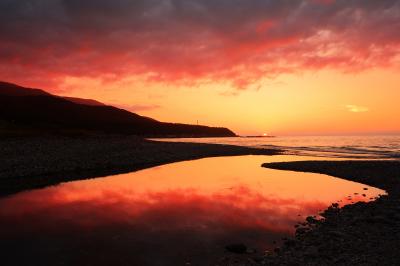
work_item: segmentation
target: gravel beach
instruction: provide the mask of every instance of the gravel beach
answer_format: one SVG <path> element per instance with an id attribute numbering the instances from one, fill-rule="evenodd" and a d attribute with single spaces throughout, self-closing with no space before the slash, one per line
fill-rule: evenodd
<path id="1" fill-rule="evenodd" d="M 400 260 L 397 255 L 400 251 L 400 161 L 356 161 L 314 161 L 264 164 L 263 167 L 282 170 L 309 172 L 325 174 L 373 186 L 386 190 L 389 194 L 369 203 L 361 202 L 341 207 L 335 203 L 320 215 L 325 218 L 319 221 L 310 216 L 302 225 L 298 225 L 295 237 L 286 241 L 283 246 L 266 254 L 260 252 L 249 254 L 229 255 L 227 260 L 218 262 L 214 265 L 371 265 L 400 265 Z M 255 154 L 269 155 L 278 154 L 277 150 L 267 150 L 225 145 L 220 145 L 185 143 L 174 143 L 150 141 L 131 136 L 53 137 L 28 137 L 8 138 L 0 140 L 0 195 L 5 195 L 28 189 L 37 188 L 68 181 L 129 172 L 167 163 L 213 156 L 222 156 Z"/>
<path id="2" fill-rule="evenodd" d="M 314 266 L 337 265 L 352 266 L 357 265 L 400 265 L 400 259 L 397 255 L 400 251 L 400 161 L 396 160 L 389 161 L 308 161 L 269 163 L 263 164 L 263 167 L 280 170 L 317 173 L 324 174 L 366 184 L 386 190 L 388 194 L 368 203 L 360 202 L 342 207 L 337 202 L 320 214 L 323 218 L 319 220 L 309 216 L 303 223 L 296 225 L 295 237 L 285 240 L 282 246 L 272 251 L 254 253 L 232 254 L 228 256 L 215 265 L 224 266 L 255 266 L 266 265 L 305 266 L 310 265 Z"/>
<path id="3" fill-rule="evenodd" d="M 200 158 L 216 156 L 244 155 L 253 154 L 271 155 L 279 153 L 275 150 L 257 149 L 235 146 L 207 144 L 176 143 L 160 142 L 146 140 L 133 136 L 121 136 L 104 136 L 70 137 L 53 136 L 39 137 L 9 137 L 0 139 L 0 196 L 9 194 L 28 189 L 37 188 L 56 184 L 61 182 L 125 173 L 167 163 Z"/>
<path id="4" fill-rule="evenodd" d="M 262 166 L 275 169 L 319 173 L 326 174 L 374 186 L 386 190 L 389 194 L 369 203 L 358 203 L 346 206 L 342 208 L 335 203 L 321 214 L 324 219 L 318 221 L 309 216 L 305 226 L 301 226 L 297 229 L 295 238 L 287 240 L 283 246 L 272 253 L 262 258 L 251 259 L 242 265 L 400 265 L 400 259 L 397 255 L 400 251 L 400 161 L 311 161 L 307 162 L 273 163 L 266 164 Z"/>

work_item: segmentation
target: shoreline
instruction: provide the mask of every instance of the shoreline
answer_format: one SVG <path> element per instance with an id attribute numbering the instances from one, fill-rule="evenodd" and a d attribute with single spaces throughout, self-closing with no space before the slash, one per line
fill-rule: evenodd
<path id="1" fill-rule="evenodd" d="M 324 174 L 384 189 L 388 194 L 368 203 L 360 202 L 341 207 L 334 203 L 320 214 L 324 219 L 318 221 L 309 216 L 304 226 L 297 227 L 294 237 L 285 241 L 283 245 L 272 253 L 256 258 L 253 262 L 244 265 L 399 265 L 400 259 L 392 254 L 400 252 L 400 161 L 396 160 L 388 161 L 350 161 L 308 161 L 273 163 L 263 164 L 263 167 L 280 170 L 308 172 Z"/>
<path id="2" fill-rule="evenodd" d="M 219 265 L 372 265 L 380 264 L 387 265 L 398 265 L 400 260 L 393 256 L 400 248 L 400 160 L 359 160 L 329 161 L 328 157 L 325 161 L 306 161 L 267 163 L 263 167 L 282 170 L 318 173 L 361 183 L 386 190 L 388 195 L 367 203 L 361 202 L 340 207 L 334 204 L 322 212 L 323 220 L 308 218 L 306 223 L 296 229 L 296 233 L 294 237 L 285 241 L 281 247 L 274 252 L 263 254 L 259 252 L 254 254 L 228 255 L 228 261 L 221 261 Z M 0 166 L 0 197 L 26 190 L 40 188 L 66 182 L 126 173 L 164 164 L 207 157 L 245 155 L 279 155 L 282 151 L 228 145 L 189 143 L 159 142 L 131 136 L 63 137 L 56 136 L 46 137 L 19 137 L 0 140 L 0 158 L 3 162 Z"/>
<path id="3" fill-rule="evenodd" d="M 164 164 L 208 157 L 244 155 L 275 155 L 281 152 L 277 150 L 251 148 L 231 145 L 186 143 L 161 142 L 143 139 L 135 136 L 105 135 L 97 136 L 68 137 L 58 136 L 34 137 L 22 137 L 8 138 L 0 140 L 0 193 L 0 197 L 31 189 L 35 189 L 58 184 L 62 182 L 73 181 L 126 173 Z"/>

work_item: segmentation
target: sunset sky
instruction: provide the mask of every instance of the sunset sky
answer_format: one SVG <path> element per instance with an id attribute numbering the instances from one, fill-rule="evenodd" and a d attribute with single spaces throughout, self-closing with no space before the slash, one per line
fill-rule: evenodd
<path id="1" fill-rule="evenodd" d="M 94 99 L 163 121 L 189 123 L 228 127 L 239 134 L 258 134 L 267 133 L 276 135 L 321 134 L 392 134 L 400 132 L 400 1 L 396 0 L 274 0 L 86 0 L 0 0 L 0 80 L 43 89 L 56 94 Z"/>

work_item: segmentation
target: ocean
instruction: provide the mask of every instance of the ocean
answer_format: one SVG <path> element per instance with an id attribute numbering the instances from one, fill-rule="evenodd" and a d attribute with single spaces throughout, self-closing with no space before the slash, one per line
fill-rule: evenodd
<path id="1" fill-rule="evenodd" d="M 296 155 L 341 158 L 370 159 L 400 159 L 400 135 L 393 135 L 389 136 L 288 136 L 266 137 L 239 137 L 217 138 L 188 138 L 152 139 L 159 141 L 182 142 L 208 143 L 219 144 L 226 144 L 253 147 L 284 150 L 286 154 Z"/>

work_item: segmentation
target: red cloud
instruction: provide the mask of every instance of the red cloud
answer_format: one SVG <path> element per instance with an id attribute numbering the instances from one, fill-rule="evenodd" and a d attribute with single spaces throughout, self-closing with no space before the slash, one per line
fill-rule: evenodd
<path id="1" fill-rule="evenodd" d="M 263 78 L 310 69 L 332 68 L 342 71 L 358 71 L 374 67 L 386 67 L 398 64 L 400 20 L 400 4 L 395 0 L 373 1 L 328 1 L 324 0 L 296 1 L 238 1 L 234 4 L 230 1 L 136 1 L 132 2 L 120 0 L 114 2 L 100 1 L 83 3 L 79 1 L 45 1 L 33 4 L 28 1 L 20 1 L 10 4 L 0 3 L 0 21 L 3 25 L 0 31 L 0 79 L 50 86 L 66 76 L 103 78 L 112 76 L 117 78 L 135 75 L 144 75 L 151 81 L 174 83 L 229 82 L 239 88 L 245 88 Z"/>

